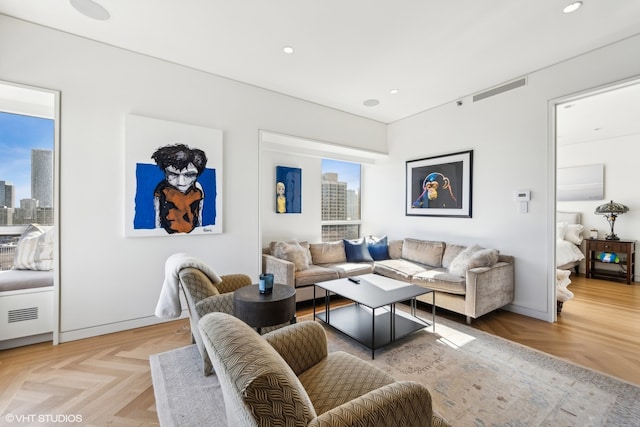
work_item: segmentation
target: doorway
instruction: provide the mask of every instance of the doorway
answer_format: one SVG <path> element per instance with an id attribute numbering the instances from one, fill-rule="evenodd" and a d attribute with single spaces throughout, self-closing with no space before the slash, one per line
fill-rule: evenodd
<path id="1" fill-rule="evenodd" d="M 59 159 L 59 93 L 55 91 L 0 81 L 0 188 L 0 307 L 2 311 L 3 331 L 0 337 L 0 348 L 8 348 L 47 341 L 58 344 L 59 321 L 59 187 L 58 183 Z"/>
<path id="2" fill-rule="evenodd" d="M 564 213 L 576 214 L 582 227 L 580 238 L 587 239 L 594 235 L 603 240 L 610 231 L 610 225 L 603 216 L 594 213 L 596 207 L 612 200 L 628 207 L 630 211 L 619 217 L 615 224 L 615 233 L 623 239 L 634 240 L 640 238 L 640 205 L 637 201 L 636 176 L 636 159 L 640 151 L 640 122 L 637 118 L 640 113 L 640 82 L 637 78 L 562 99 L 555 104 L 556 191 L 556 267 L 565 262 L 560 244 L 572 238 L 563 238 L 561 220 L 568 218 Z M 586 245 L 584 241 L 575 243 L 586 258 Z M 586 274 L 585 259 L 578 263 L 580 275 Z M 562 176 L 571 176 L 571 179 L 563 181 Z"/>

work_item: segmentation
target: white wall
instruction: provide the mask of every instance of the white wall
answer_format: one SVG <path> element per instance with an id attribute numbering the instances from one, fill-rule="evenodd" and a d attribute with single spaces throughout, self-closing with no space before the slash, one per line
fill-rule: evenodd
<path id="1" fill-rule="evenodd" d="M 266 247 L 271 241 L 292 240 L 315 242 L 321 241 L 321 162 L 322 158 L 306 156 L 279 151 L 262 150 L 262 181 L 264 190 L 261 195 L 262 245 Z M 275 212 L 275 166 L 297 167 L 302 169 L 302 212 L 298 214 L 279 214 Z"/>
<path id="2" fill-rule="evenodd" d="M 550 105 L 554 99 L 640 74 L 640 37 L 640 35 L 530 74 L 526 86 L 474 103 L 466 96 L 461 107 L 454 102 L 391 124 L 388 132 L 389 158 L 376 165 L 375 169 L 365 169 L 363 193 L 363 207 L 366 214 L 366 234 L 388 234 L 391 238 L 416 237 L 466 244 L 477 243 L 516 257 L 516 286 L 515 299 L 509 310 L 546 320 L 553 320 L 556 296 L 550 292 L 554 267 L 555 151 L 551 138 Z M 424 217 L 408 217 L 404 215 L 405 191 L 405 161 L 460 151 L 474 149 L 473 180 L 473 219 Z M 513 199 L 514 190 L 530 189 L 532 198 L 527 214 L 520 214 Z M 632 187 L 634 180 L 628 178 L 626 186 Z"/>
<path id="3" fill-rule="evenodd" d="M 260 270 L 259 204 L 259 130 L 264 129 L 357 147 L 386 151 L 386 125 L 229 80 L 0 15 L 0 79 L 61 91 L 60 251 L 61 341 L 85 337 L 156 322 L 153 314 L 164 276 L 164 262 L 170 254 L 181 251 L 188 252 L 210 263 L 220 274 L 242 272 L 256 278 Z M 221 129 L 224 134 L 224 233 L 220 235 L 124 238 L 125 190 L 124 127 L 127 113 Z"/>

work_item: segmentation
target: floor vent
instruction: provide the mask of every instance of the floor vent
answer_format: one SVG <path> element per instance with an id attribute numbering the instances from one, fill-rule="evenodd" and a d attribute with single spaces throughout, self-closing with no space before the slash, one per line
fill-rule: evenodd
<path id="1" fill-rule="evenodd" d="M 13 323 L 25 321 L 38 319 L 38 307 L 32 307 L 28 308 L 11 310 L 8 311 L 8 323 Z"/>
<path id="2" fill-rule="evenodd" d="M 473 102 L 476 102 L 514 89 L 526 85 L 526 77 L 518 80 L 503 85 L 473 96 Z"/>

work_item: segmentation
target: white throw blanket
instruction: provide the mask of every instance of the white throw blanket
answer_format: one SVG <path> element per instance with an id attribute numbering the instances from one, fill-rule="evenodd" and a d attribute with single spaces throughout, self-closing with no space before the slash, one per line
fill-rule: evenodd
<path id="1" fill-rule="evenodd" d="M 179 295 L 179 275 L 180 270 L 190 267 L 196 268 L 200 270 L 215 284 L 220 283 L 222 280 L 206 263 L 185 253 L 177 253 L 170 256 L 165 263 L 165 277 L 158 302 L 155 311 L 155 316 L 166 319 L 180 317 L 182 310 Z"/>
<path id="2" fill-rule="evenodd" d="M 571 272 L 567 270 L 561 270 L 557 269 L 557 282 L 556 291 L 557 301 L 565 302 L 573 298 L 574 295 L 572 291 L 568 290 L 567 286 L 572 282 L 569 278 Z"/>

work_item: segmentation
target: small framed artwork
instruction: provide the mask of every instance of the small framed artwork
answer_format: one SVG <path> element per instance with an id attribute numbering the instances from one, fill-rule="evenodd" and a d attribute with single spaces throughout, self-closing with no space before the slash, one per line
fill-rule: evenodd
<path id="1" fill-rule="evenodd" d="M 472 172 L 473 150 L 408 161 L 406 163 L 406 216 L 428 216 L 472 218 Z"/>
<path id="2" fill-rule="evenodd" d="M 276 213 L 301 213 L 301 205 L 302 182 L 301 178 L 302 172 L 300 168 L 296 168 L 281 166 L 276 166 L 275 199 Z"/>

